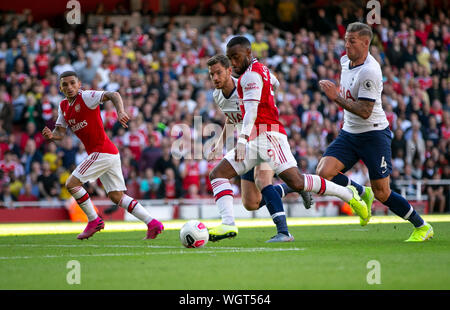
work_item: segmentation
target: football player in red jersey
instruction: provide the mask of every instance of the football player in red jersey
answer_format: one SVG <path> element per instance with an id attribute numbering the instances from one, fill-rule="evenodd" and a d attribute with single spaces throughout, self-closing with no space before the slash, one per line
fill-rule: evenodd
<path id="1" fill-rule="evenodd" d="M 66 182 L 67 189 L 76 200 L 88 218 L 87 228 L 76 238 L 81 239 L 87 239 L 100 230 L 104 228 L 104 223 L 95 210 L 88 193 L 83 187 L 83 183 L 100 179 L 111 201 L 124 208 L 147 225 L 147 234 L 145 239 L 153 239 L 163 231 L 164 227 L 159 221 L 151 217 L 147 211 L 139 202 L 125 194 L 126 188 L 121 168 L 120 155 L 117 148 L 106 135 L 100 113 L 99 105 L 108 100 L 112 101 L 117 111 L 119 122 L 125 129 L 130 118 L 125 111 L 120 94 L 116 92 L 98 91 L 91 90 L 87 91 L 81 90 L 81 83 L 76 73 L 72 71 L 66 71 L 60 75 L 60 88 L 66 98 L 59 104 L 58 117 L 55 128 L 52 132 L 48 127 L 43 128 L 42 135 L 49 140 L 62 141 L 68 126 L 84 145 L 88 156 L 72 173 Z"/>
<path id="2" fill-rule="evenodd" d="M 234 136 L 234 130 L 241 131 L 243 117 L 241 109 L 239 105 L 239 98 L 237 88 L 238 79 L 232 76 L 232 70 L 230 60 L 224 55 L 219 54 L 214 56 L 207 61 L 210 77 L 214 84 L 215 88 L 213 96 L 215 102 L 226 117 L 226 123 L 219 138 L 208 155 L 208 159 L 215 159 L 222 151 L 222 145 L 225 137 L 230 135 Z M 273 172 L 268 163 L 264 162 L 251 169 L 246 173 L 240 176 L 241 182 L 241 191 L 242 203 L 247 210 L 252 211 L 257 210 L 266 205 L 265 199 L 259 190 L 271 184 L 273 180 Z M 233 210 L 221 209 L 219 212 L 222 218 L 222 224 L 209 229 L 210 241 L 217 241 L 226 238 L 235 237 L 238 233 L 238 229 L 234 224 Z M 286 184 L 282 183 L 274 186 L 274 188 L 282 198 L 287 194 L 293 192 Z M 309 209 L 313 203 L 311 192 L 303 192 L 301 194 L 305 208 Z M 279 85 L 278 79 L 272 74 L 270 74 L 272 88 L 275 90 Z"/>
<path id="3" fill-rule="evenodd" d="M 278 110 L 275 105 L 273 94 L 273 89 L 270 82 L 270 73 L 267 67 L 252 57 L 251 46 L 250 42 L 244 36 L 238 36 L 231 39 L 227 45 L 227 56 L 230 60 L 235 73 L 240 76 L 237 85 L 238 96 L 241 101 L 241 109 L 243 116 L 243 123 L 236 148 L 227 153 L 221 161 L 210 174 L 211 181 L 217 206 L 221 210 L 232 208 L 233 200 L 233 192 L 229 180 L 234 177 L 245 173 L 262 162 L 267 162 L 271 168 L 289 187 L 298 192 L 303 190 L 323 195 L 333 195 L 349 203 L 358 214 L 363 217 L 368 217 L 367 207 L 361 199 L 355 189 L 350 186 L 346 188 L 324 179 L 316 175 L 304 175 L 300 173 L 295 159 L 291 152 L 284 127 L 278 120 Z M 267 242 L 287 242 L 295 240 L 288 230 L 286 217 L 280 197 L 271 184 L 260 190 L 267 203 L 268 209 L 277 227 L 277 234 Z"/>

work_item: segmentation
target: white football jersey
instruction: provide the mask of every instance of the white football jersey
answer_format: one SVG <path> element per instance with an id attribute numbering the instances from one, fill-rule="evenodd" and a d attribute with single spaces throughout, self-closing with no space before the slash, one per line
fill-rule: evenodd
<path id="1" fill-rule="evenodd" d="M 232 91 L 229 97 L 225 97 L 221 89 L 215 89 L 213 93 L 213 97 L 215 102 L 221 110 L 234 125 L 242 124 L 242 119 L 243 119 L 239 104 L 239 99 L 238 94 L 236 88 L 237 82 L 236 78 L 232 77 L 235 87 Z"/>
<path id="2" fill-rule="evenodd" d="M 381 98 L 383 87 L 382 76 L 382 72 L 379 64 L 373 56 L 369 53 L 364 63 L 354 67 L 350 67 L 350 61 L 347 55 L 341 56 L 341 68 L 340 94 L 343 98 L 352 100 L 356 102 L 359 99 L 367 100 L 375 102 L 371 116 L 367 119 L 364 119 L 354 113 L 344 110 L 344 121 L 343 130 L 352 133 L 360 133 L 375 130 L 384 130 L 389 124 L 383 109 Z"/>
<path id="3" fill-rule="evenodd" d="M 242 131 L 241 130 L 243 118 L 242 113 L 240 107 L 240 101 L 236 87 L 238 79 L 232 77 L 235 87 L 229 96 L 230 97 L 225 97 L 221 89 L 215 89 L 213 93 L 213 97 L 215 102 L 221 110 L 237 128 L 238 132 Z M 275 75 L 271 73 L 271 84 L 273 85 L 274 91 L 278 88 L 279 82 Z"/>

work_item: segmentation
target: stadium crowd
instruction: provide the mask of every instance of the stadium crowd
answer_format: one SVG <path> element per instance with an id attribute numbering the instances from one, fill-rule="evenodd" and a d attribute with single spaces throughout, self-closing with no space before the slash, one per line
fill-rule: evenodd
<path id="1" fill-rule="evenodd" d="M 59 103 L 63 98 L 58 87 L 58 75 L 67 70 L 78 72 L 84 89 L 99 89 L 119 92 L 132 119 L 127 130 L 118 125 L 116 112 L 111 102 L 103 104 L 101 114 L 108 134 L 120 150 L 124 174 L 130 195 L 139 199 L 212 197 L 208 175 L 215 163 L 204 160 L 176 159 L 171 152 L 171 146 L 178 137 L 170 135 L 175 124 L 185 124 L 194 129 L 194 116 L 202 116 L 203 127 L 213 122 L 223 126 L 225 118 L 213 101 L 213 86 L 209 78 L 206 60 L 217 53 L 224 53 L 227 41 L 235 34 L 245 35 L 251 42 L 254 55 L 267 65 L 281 82 L 276 97 L 281 119 L 287 130 L 291 147 L 301 170 L 313 174 L 320 158 L 328 144 L 335 139 L 343 121 L 343 112 L 318 89 L 318 81 L 325 78 L 339 83 L 340 58 L 343 54 L 345 26 L 354 21 L 365 21 L 365 9 L 344 7 L 318 8 L 313 23 L 294 31 L 283 30 L 263 22 L 266 12 L 252 4 L 243 8 L 238 1 L 218 1 L 210 8 L 209 15 L 230 15 L 231 24 L 224 24 L 222 18 L 197 30 L 189 22 L 178 24 L 176 18 L 170 18 L 168 23 L 159 23 L 154 13 L 146 16 L 144 24 L 132 28 L 126 20 L 123 24 L 112 24 L 108 13 L 96 27 L 65 31 L 50 26 L 49 21 L 34 22 L 31 12 L 23 18 L 2 16 L 0 23 L 0 201 L 64 200 L 71 197 L 63 185 L 71 172 L 87 155 L 81 143 L 73 134 L 68 134 L 60 144 L 44 141 L 41 132 L 44 126 L 54 129 Z M 392 189 L 400 191 L 397 180 L 450 179 L 449 155 L 450 142 L 450 80 L 448 76 L 450 61 L 450 17 L 444 10 L 429 11 L 425 6 L 420 10 L 403 2 L 403 6 L 389 6 L 382 10 L 381 24 L 374 26 L 374 37 L 370 52 L 381 63 L 384 77 L 383 105 L 393 133 L 392 150 L 393 162 Z M 448 212 L 448 186 L 432 185 L 422 187 L 423 193 L 429 195 L 430 212 Z M 350 172 L 352 179 L 361 184 L 369 183 L 367 169 L 359 162 Z M 90 196 L 105 197 L 101 183 L 85 184 Z M 413 196 L 417 188 L 411 184 L 406 193 Z M 284 26 L 292 24 L 292 17 L 284 16 Z M 237 178 L 235 186 L 237 195 L 239 191 Z"/>

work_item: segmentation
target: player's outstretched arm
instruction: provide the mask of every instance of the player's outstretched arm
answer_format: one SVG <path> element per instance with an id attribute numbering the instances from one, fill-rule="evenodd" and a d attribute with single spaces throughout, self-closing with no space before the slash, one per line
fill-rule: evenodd
<path id="1" fill-rule="evenodd" d="M 336 86 L 333 82 L 326 80 L 320 80 L 319 84 L 321 88 L 325 93 L 329 99 L 335 102 L 344 109 L 357 115 L 364 119 L 368 119 L 371 116 L 375 102 L 373 101 L 358 99 L 355 101 L 351 100 L 347 100 L 340 96 Z"/>
<path id="2" fill-rule="evenodd" d="M 125 111 L 122 99 L 119 93 L 117 92 L 110 92 L 106 91 L 103 96 L 102 99 L 103 102 L 108 100 L 112 101 L 115 107 L 118 114 L 118 119 L 121 124 L 124 128 L 128 128 L 128 127 L 127 123 L 130 119 L 126 112 Z"/>
<path id="3" fill-rule="evenodd" d="M 54 130 L 52 131 L 46 126 L 42 131 L 42 135 L 43 135 L 45 139 L 50 140 L 59 141 L 63 139 L 65 135 L 66 131 L 66 128 L 60 126 L 56 126 Z"/>

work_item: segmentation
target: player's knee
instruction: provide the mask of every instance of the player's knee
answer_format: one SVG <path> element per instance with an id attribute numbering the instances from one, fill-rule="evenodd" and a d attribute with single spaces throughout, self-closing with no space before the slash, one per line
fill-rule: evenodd
<path id="1" fill-rule="evenodd" d="M 273 183 L 269 182 L 263 178 L 255 178 L 255 184 L 259 190 L 261 190 L 265 188 L 267 186 L 272 184 Z"/>
<path id="2" fill-rule="evenodd" d="M 73 187 L 70 181 L 70 178 L 68 178 L 65 183 L 65 187 L 69 190 L 69 193 Z"/>
<path id="3" fill-rule="evenodd" d="M 391 192 L 390 188 L 376 188 L 372 187 L 372 189 L 374 193 L 375 198 L 379 201 L 383 203 L 388 199 L 391 193 Z"/>
<path id="4" fill-rule="evenodd" d="M 72 176 L 71 176 L 66 180 L 65 185 L 66 189 L 67 188 L 70 193 L 72 189 L 79 186 L 82 186 L 82 183 L 76 178 Z"/>
<path id="5" fill-rule="evenodd" d="M 327 180 L 331 180 L 336 174 L 334 170 L 335 169 L 331 169 L 325 165 L 319 165 L 316 170 L 316 174 L 321 177 Z"/>
<path id="6" fill-rule="evenodd" d="M 243 206 L 244 206 L 246 210 L 250 211 L 254 211 L 258 209 L 260 201 L 256 201 L 255 199 L 250 199 L 243 197 L 242 200 Z"/>
<path id="7" fill-rule="evenodd" d="M 112 191 L 107 194 L 110 200 L 116 204 L 120 204 L 119 203 L 122 198 L 123 194 L 123 192 L 119 191 Z"/>
<path id="8" fill-rule="evenodd" d="M 283 173 L 279 175 L 286 184 L 293 190 L 297 192 L 298 192 L 304 189 L 304 176 L 297 170 L 292 169 L 292 170 L 284 172 Z"/>

